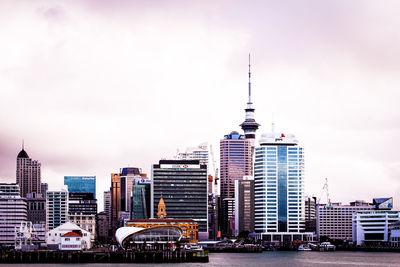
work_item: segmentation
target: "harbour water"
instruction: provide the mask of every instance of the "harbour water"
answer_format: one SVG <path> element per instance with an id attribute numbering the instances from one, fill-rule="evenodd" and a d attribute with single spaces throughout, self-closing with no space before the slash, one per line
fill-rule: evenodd
<path id="1" fill-rule="evenodd" d="M 320 266 L 396 266 L 400 266 L 400 253 L 388 252 L 349 252 L 345 251 L 325 252 L 308 252 L 286 251 L 268 251 L 261 253 L 209 253 L 209 263 L 192 263 L 170 264 L 133 264 L 135 266 L 200 266 L 242 266 L 247 267 L 258 266 L 284 266 L 297 267 Z M 109 266 L 115 267 L 119 266 L 124 267 L 132 264 L 85 264 L 84 267 L 89 267 L 100 266 L 104 267 Z M 76 264 L 40 264 L 46 266 L 66 266 L 70 267 L 75 266 L 83 266 Z M 14 267 L 26 266 L 26 264 L 13 264 Z"/>

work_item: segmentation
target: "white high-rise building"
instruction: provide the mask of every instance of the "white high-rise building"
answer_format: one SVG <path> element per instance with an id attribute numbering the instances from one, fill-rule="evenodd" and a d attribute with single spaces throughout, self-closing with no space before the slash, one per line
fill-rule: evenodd
<path id="1" fill-rule="evenodd" d="M 27 222 L 27 204 L 25 198 L 20 197 L 20 189 L 18 185 L 14 183 L 8 184 L 4 183 L 0 183 L 0 245 L 6 245 L 10 246 L 15 244 L 15 228 L 20 226 L 21 222 Z"/>
<path id="2" fill-rule="evenodd" d="M 302 147 L 298 146 L 298 142 L 293 134 L 273 133 L 261 135 L 260 146 L 255 149 L 255 163 L 254 167 L 255 193 L 255 232 L 259 233 L 256 237 L 271 241 L 289 242 L 293 240 L 305 240 L 312 235 L 309 233 L 304 233 L 305 229 L 304 182 L 304 151 Z"/>
<path id="3" fill-rule="evenodd" d="M 197 147 L 190 147 L 186 148 L 185 152 L 179 152 L 178 150 L 177 154 L 175 158 L 181 160 L 199 160 L 201 165 L 207 165 L 208 167 L 208 161 L 209 155 L 208 144 L 207 142 L 199 144 Z"/>
<path id="4" fill-rule="evenodd" d="M 47 191 L 46 198 L 46 231 L 51 230 L 67 222 L 68 220 L 68 203 L 69 197 L 67 187 L 63 187 L 60 191 Z"/>

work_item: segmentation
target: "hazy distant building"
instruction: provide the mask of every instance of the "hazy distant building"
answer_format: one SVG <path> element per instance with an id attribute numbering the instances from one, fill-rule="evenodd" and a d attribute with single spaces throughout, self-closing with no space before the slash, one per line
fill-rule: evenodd
<path id="1" fill-rule="evenodd" d="M 48 192 L 48 184 L 46 183 L 41 183 L 41 193 L 44 198 L 46 195 L 47 190 Z"/>
<path id="2" fill-rule="evenodd" d="M 246 232 L 250 233 L 254 232 L 254 177 L 250 176 L 246 176 L 241 180 L 236 180 L 235 183 L 235 236 L 239 236 L 242 232 Z"/>
<path id="3" fill-rule="evenodd" d="M 69 197 L 67 188 L 63 188 L 59 191 L 47 191 L 46 198 L 46 231 L 51 230 L 67 222 L 68 220 L 68 201 Z"/>
<path id="4" fill-rule="evenodd" d="M 252 175 L 252 149 L 251 142 L 242 135 L 237 132 L 232 132 L 229 134 L 224 136 L 224 139 L 220 140 L 220 194 L 222 206 L 222 211 L 223 217 L 220 223 L 224 234 L 230 234 L 232 229 L 228 225 L 232 225 L 234 220 L 233 213 L 224 208 L 230 206 L 228 199 L 234 199 L 235 190 L 234 187 L 235 180 L 242 180 L 244 176 Z"/>
<path id="5" fill-rule="evenodd" d="M 13 184 L 0 183 L 0 245 L 11 246 L 15 244 L 15 227 L 20 226 L 21 222 L 27 222 L 27 206 L 25 198 L 19 197 L 19 185 L 11 183 Z"/>
<path id="6" fill-rule="evenodd" d="M 154 211 L 156 211 L 161 198 L 163 198 L 166 206 L 168 218 L 181 219 L 193 219 L 198 223 L 200 239 L 208 239 L 208 219 L 207 212 L 208 204 L 207 181 L 207 166 L 200 164 L 199 160 L 160 160 L 158 164 L 152 165 L 152 176 L 151 219 L 155 216 Z"/>
<path id="7" fill-rule="evenodd" d="M 19 185 L 21 197 L 26 197 L 26 194 L 34 192 L 37 193 L 41 193 L 41 164 L 36 160 L 32 160 L 28 155 L 26 151 L 25 151 L 23 147 L 17 156 L 16 173 L 16 183 Z"/>

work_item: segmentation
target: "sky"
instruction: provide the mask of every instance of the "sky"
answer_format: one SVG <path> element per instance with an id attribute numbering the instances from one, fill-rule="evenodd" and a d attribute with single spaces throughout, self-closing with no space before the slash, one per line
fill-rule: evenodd
<path id="1" fill-rule="evenodd" d="M 394 207 L 400 210 L 400 112 L 398 106 L 400 95 L 400 32 L 399 1 L 226 1 L 138 1 L 116 0 L 50 1 L 17 1 L 5 0 L 0 2 L 0 182 L 15 182 L 16 157 L 24 140 L 28 155 L 42 163 L 42 181 L 48 183 L 51 191 L 61 189 L 64 175 L 96 175 L 100 212 L 103 208 L 103 191 L 109 190 L 111 174 L 126 166 L 142 168 L 150 176 L 151 165 L 165 158 L 172 158 L 177 151 L 206 142 L 211 143 L 217 162 L 219 158 L 219 140 L 232 131 L 239 131 L 247 101 L 248 56 L 251 52 L 252 78 L 252 95 L 256 121 L 261 124 L 258 134 L 269 132 L 273 120 L 277 131 L 294 134 L 305 149 L 306 194 L 320 197 L 324 183 L 328 177 L 330 201 L 346 203 L 357 199 L 371 201 L 373 197 L 394 197 Z M 322 195 L 321 202 L 326 202 L 326 196 Z"/>

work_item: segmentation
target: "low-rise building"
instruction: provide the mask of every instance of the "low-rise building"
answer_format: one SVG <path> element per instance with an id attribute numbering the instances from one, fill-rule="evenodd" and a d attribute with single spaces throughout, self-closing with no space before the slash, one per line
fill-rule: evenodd
<path id="1" fill-rule="evenodd" d="M 65 234 L 70 232 L 74 232 L 80 234 L 82 234 L 81 239 L 82 250 L 83 249 L 90 249 L 91 247 L 91 233 L 81 228 L 75 224 L 71 222 L 67 222 L 51 230 L 46 233 L 46 243 L 48 247 L 55 247 L 59 248 L 61 243 L 61 237 Z"/>
<path id="2" fill-rule="evenodd" d="M 400 212 L 396 211 L 384 210 L 374 210 L 370 211 L 359 212 L 353 215 L 353 240 L 358 246 L 363 244 L 368 245 L 372 245 L 379 244 L 390 241 L 389 236 L 389 229 L 390 225 L 400 220 Z"/>
<path id="3" fill-rule="evenodd" d="M 365 211 L 370 211 L 374 209 L 374 206 L 364 201 L 355 201 L 347 205 L 342 205 L 341 203 L 319 204 L 318 203 L 316 211 L 317 223 L 317 235 L 319 239 L 324 238 L 328 238 L 336 240 L 344 240 L 351 241 L 353 237 L 352 217 L 354 213 Z"/>
<path id="4" fill-rule="evenodd" d="M 82 233 L 73 232 L 69 232 L 61 236 L 61 242 L 59 246 L 59 249 L 62 250 L 82 250 Z"/>
<path id="5" fill-rule="evenodd" d="M 390 228 L 390 243 L 392 247 L 400 247 L 400 221 L 398 221 L 396 222 L 391 224 L 389 228 Z"/>

